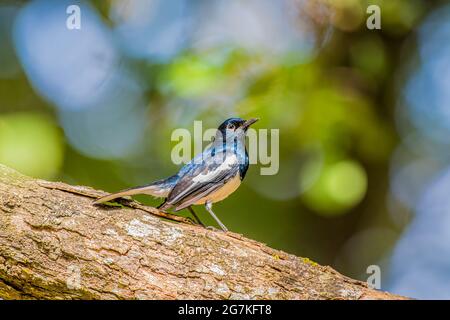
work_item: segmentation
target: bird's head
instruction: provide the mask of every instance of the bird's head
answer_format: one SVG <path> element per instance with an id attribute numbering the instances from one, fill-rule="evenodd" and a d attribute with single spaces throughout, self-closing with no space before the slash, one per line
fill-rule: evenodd
<path id="1" fill-rule="evenodd" d="M 229 118 L 222 123 L 218 128 L 215 141 L 218 142 L 219 140 L 226 141 L 234 140 L 236 138 L 244 140 L 247 131 L 250 126 L 260 119 L 253 118 L 246 120 L 239 118 Z"/>
<path id="2" fill-rule="evenodd" d="M 224 134 L 226 133 L 231 134 L 236 133 L 241 130 L 242 131 L 246 132 L 249 127 L 257 121 L 260 119 L 254 118 L 247 120 L 246 120 L 239 118 L 230 118 L 226 120 L 218 127 L 218 130 Z"/>

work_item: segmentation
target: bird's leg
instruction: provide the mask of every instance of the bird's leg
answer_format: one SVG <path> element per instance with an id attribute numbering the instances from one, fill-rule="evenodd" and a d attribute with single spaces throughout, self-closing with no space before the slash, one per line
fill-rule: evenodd
<path id="1" fill-rule="evenodd" d="M 216 221 L 219 225 L 223 231 L 227 232 L 228 230 L 226 226 L 222 223 L 214 213 L 212 210 L 212 202 L 208 201 L 206 201 L 205 206 L 206 209 Z"/>
<path id="2" fill-rule="evenodd" d="M 160 209 L 166 202 L 166 198 L 161 204 L 156 207 L 158 210 L 163 211 L 165 210 Z"/>
<path id="3" fill-rule="evenodd" d="M 194 211 L 192 207 L 190 206 L 186 208 L 190 211 L 190 212 L 197 222 L 199 224 L 204 227 L 206 226 L 201 222 L 201 221 L 197 215 Z"/>

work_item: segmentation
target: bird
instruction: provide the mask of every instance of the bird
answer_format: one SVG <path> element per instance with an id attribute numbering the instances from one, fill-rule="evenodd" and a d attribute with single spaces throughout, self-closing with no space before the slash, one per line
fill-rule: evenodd
<path id="1" fill-rule="evenodd" d="M 249 166 L 249 158 L 245 143 L 245 139 L 248 128 L 260 119 L 254 118 L 247 120 L 235 117 L 224 121 L 218 128 L 211 144 L 204 150 L 181 168 L 175 175 L 144 185 L 126 189 L 100 198 L 94 201 L 94 204 L 100 204 L 120 197 L 141 194 L 150 195 L 155 197 L 164 198 L 164 202 L 157 208 L 164 211 L 172 208 L 175 212 L 187 208 L 199 225 L 204 226 L 191 206 L 196 205 L 203 205 L 224 232 L 228 231 L 227 227 L 222 223 L 212 209 L 213 204 L 223 200 L 236 191 L 245 177 Z"/>

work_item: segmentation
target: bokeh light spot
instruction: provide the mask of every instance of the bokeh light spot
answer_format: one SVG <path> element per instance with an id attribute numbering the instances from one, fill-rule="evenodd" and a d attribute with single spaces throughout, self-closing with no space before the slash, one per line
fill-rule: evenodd
<path id="1" fill-rule="evenodd" d="M 59 130 L 47 117 L 35 114 L 16 113 L 0 116 L 0 163 L 15 169 L 22 173 L 33 177 L 44 178 L 51 178 L 57 174 L 63 162 L 63 145 Z"/>
<path id="2" fill-rule="evenodd" d="M 361 201 L 367 189 L 367 177 L 365 172 L 361 165 L 353 161 L 342 161 L 332 166 L 329 170 L 326 178 L 328 190 L 331 197 L 340 204 L 346 207 L 350 207 L 355 205 Z"/>
<path id="3" fill-rule="evenodd" d="M 326 216 L 332 216 L 345 214 L 350 209 L 359 203 L 365 195 L 367 188 L 367 177 L 365 171 L 360 164 L 352 160 L 341 161 L 325 164 L 322 168 L 319 176 L 311 187 L 305 191 L 302 197 L 306 205 L 312 209 L 318 214 Z"/>

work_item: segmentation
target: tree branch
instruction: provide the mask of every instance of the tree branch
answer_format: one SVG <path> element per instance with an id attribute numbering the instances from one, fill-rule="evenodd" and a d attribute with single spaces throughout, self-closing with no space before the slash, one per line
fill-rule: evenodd
<path id="1" fill-rule="evenodd" d="M 366 284 L 343 276 L 329 267 L 321 266 L 307 259 L 296 257 L 234 233 L 208 230 L 193 224 L 187 219 L 162 213 L 155 208 L 144 206 L 130 200 L 123 200 L 119 206 L 92 206 L 92 199 L 105 194 L 87 187 L 79 187 L 28 178 L 0 164 L 0 298 L 7 299 L 218 299 L 399 299 L 403 297 L 369 289 Z"/>

